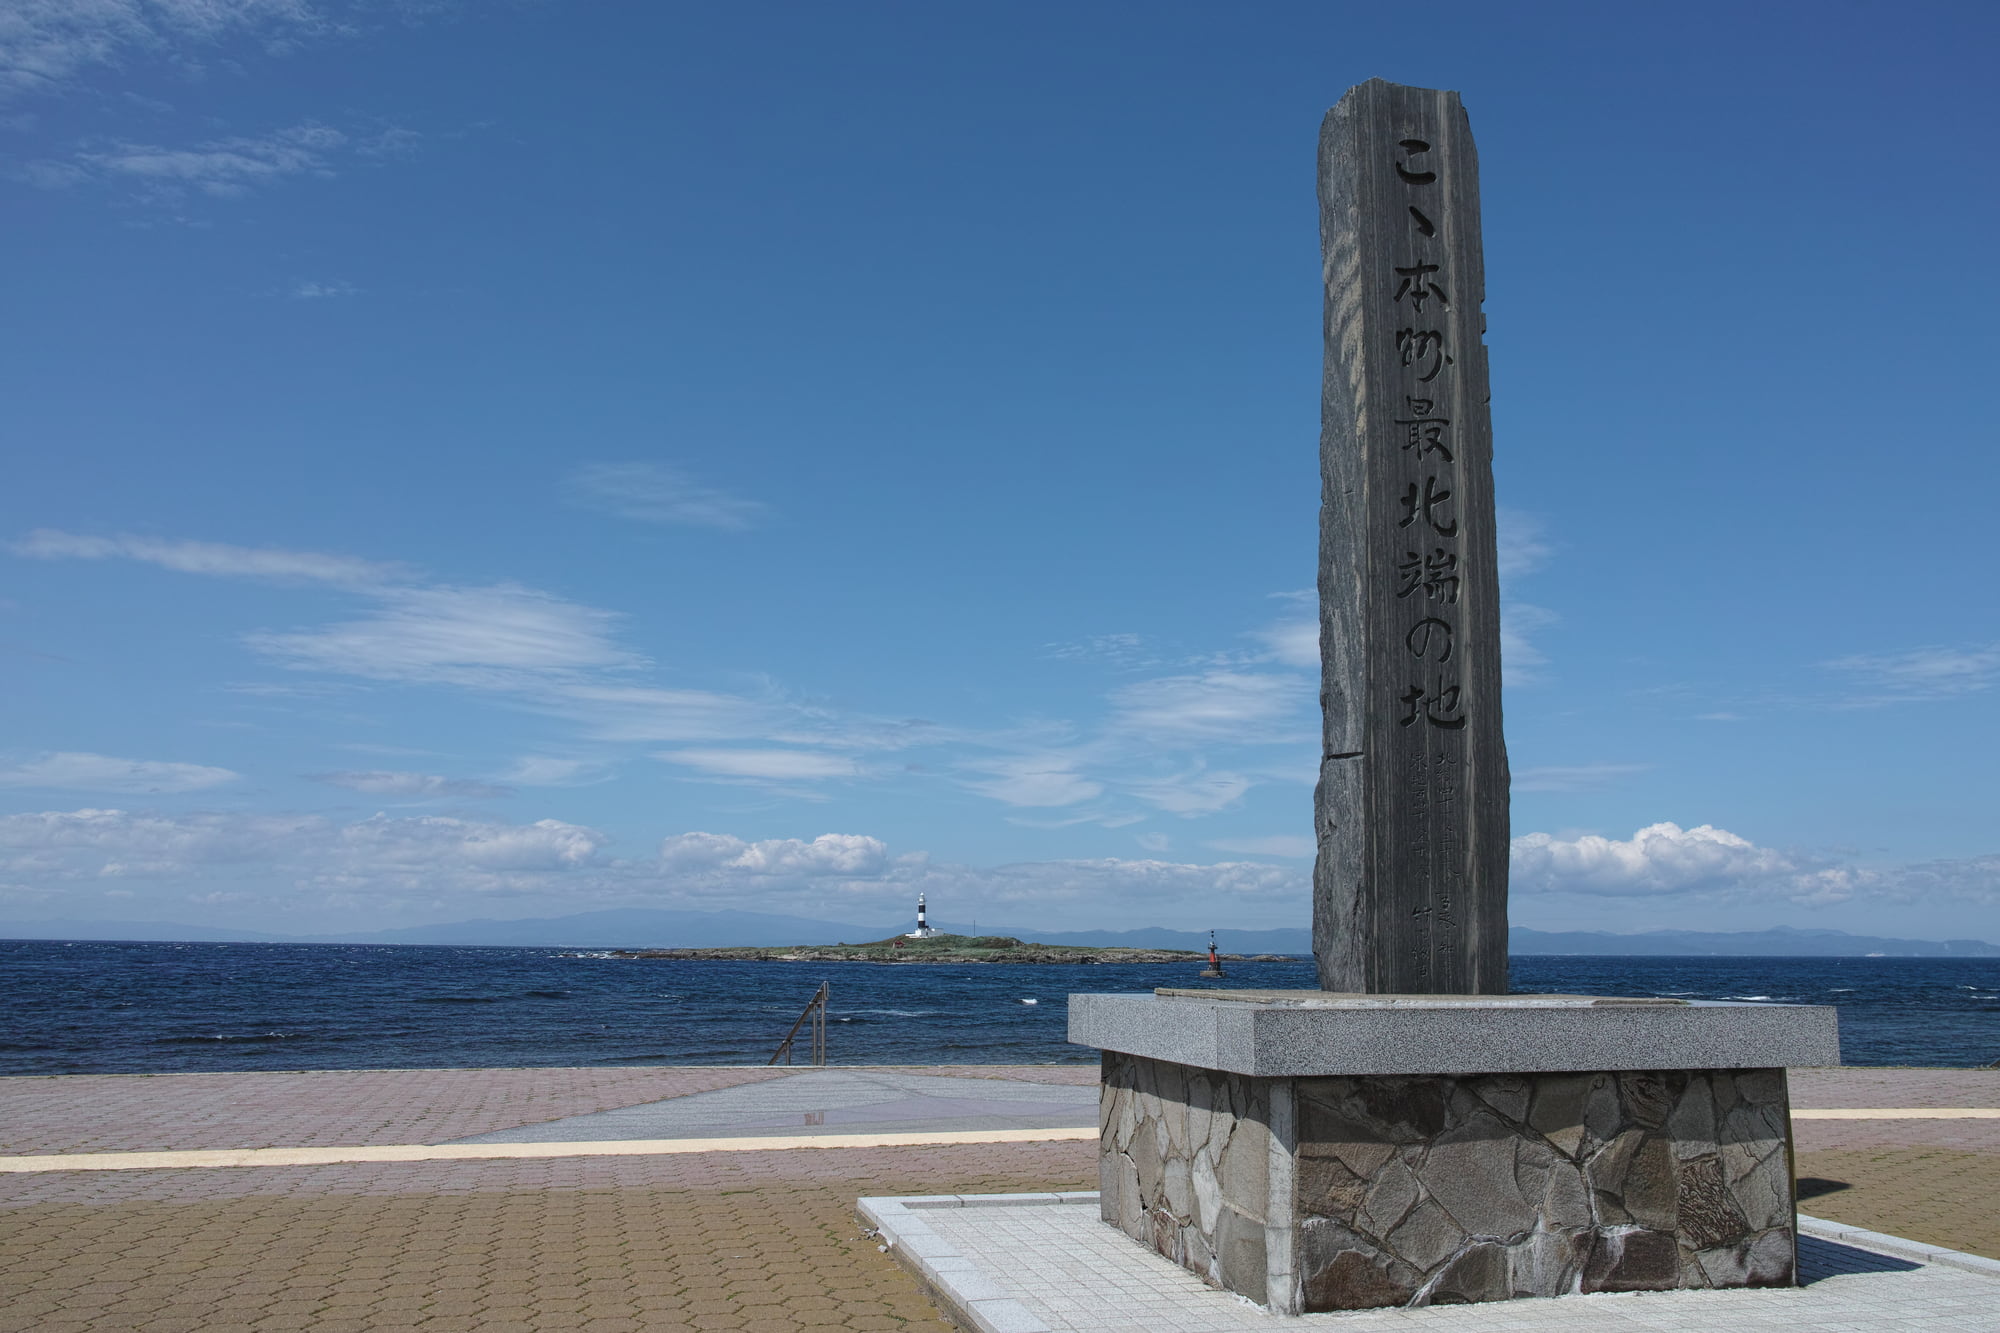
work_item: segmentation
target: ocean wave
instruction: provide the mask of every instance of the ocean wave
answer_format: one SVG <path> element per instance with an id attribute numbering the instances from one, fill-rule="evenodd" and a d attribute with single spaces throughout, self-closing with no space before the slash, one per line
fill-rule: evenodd
<path id="1" fill-rule="evenodd" d="M 267 1032 L 259 1034 L 215 1034 L 170 1036 L 155 1038 L 152 1044 L 196 1044 L 250 1042 L 259 1043 L 312 1038 L 318 1034 L 303 1033 Z"/>

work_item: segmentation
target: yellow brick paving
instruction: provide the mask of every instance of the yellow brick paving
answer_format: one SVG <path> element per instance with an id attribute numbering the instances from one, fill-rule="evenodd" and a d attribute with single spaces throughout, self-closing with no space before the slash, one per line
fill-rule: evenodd
<path id="1" fill-rule="evenodd" d="M 2000 1260 L 2000 1155 L 1929 1147 L 1798 1152 L 1801 1213 Z"/>
<path id="2" fill-rule="evenodd" d="M 1094 1146 L 1072 1143 L 714 1154 L 668 1158 L 350 1166 L 307 1173 L 299 1169 L 119 1173 L 129 1197 L 26 1203 L 0 1211 L 0 1330 L 14 1333 L 89 1333 L 123 1328 L 158 1333 L 356 1333 L 410 1329 L 431 1333 L 521 1333 L 566 1330 L 611 1333 L 812 1329 L 947 1329 L 912 1278 L 862 1236 L 853 1201 L 862 1193 L 1003 1192 L 1087 1187 L 1094 1179 Z"/>

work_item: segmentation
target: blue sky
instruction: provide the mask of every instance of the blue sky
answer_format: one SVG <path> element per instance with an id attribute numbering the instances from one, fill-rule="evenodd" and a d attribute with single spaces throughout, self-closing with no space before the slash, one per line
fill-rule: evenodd
<path id="1" fill-rule="evenodd" d="M 337 3 L 333 0 L 0 0 L 0 177 L 11 243 L 0 332 L 5 750 L 0 756 L 0 919 L 169 920 L 306 932 L 648 905 L 899 921 L 922 888 L 945 919 L 1039 926 L 1304 924 L 1317 718 L 1313 614 L 1319 311 L 1313 143 L 1324 108 L 1368 76 L 1462 90 L 1482 152 L 1498 488 L 1503 512 L 1517 925 L 1621 929 L 1801 926 L 2000 940 L 1992 523 L 1995 191 L 1992 6 L 1915 3 L 1707 5 Z"/>

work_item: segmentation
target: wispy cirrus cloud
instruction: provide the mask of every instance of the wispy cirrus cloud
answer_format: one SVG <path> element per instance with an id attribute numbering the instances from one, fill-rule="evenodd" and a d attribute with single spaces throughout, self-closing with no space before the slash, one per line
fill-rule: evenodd
<path id="1" fill-rule="evenodd" d="M 359 134 L 309 122 L 258 134 L 208 139 L 180 146 L 118 141 L 87 144 L 65 157 L 32 162 L 19 173 L 30 183 L 47 188 L 65 188 L 94 183 L 132 186 L 142 200 L 175 203 L 192 193 L 215 198 L 238 197 L 255 188 L 298 177 L 332 177 L 356 161 L 408 155 L 418 138 L 412 131 L 394 128 Z"/>
<path id="2" fill-rule="evenodd" d="M 1264 643 L 1272 659 L 1283 666 L 1317 669 L 1321 666 L 1320 627 L 1317 620 L 1295 619 L 1280 622 L 1256 633 L 1255 637 Z"/>
<path id="3" fill-rule="evenodd" d="M 1547 539 L 1542 521 L 1529 513 L 1502 506 L 1496 512 L 1497 573 L 1503 581 L 1531 573 L 1545 565 L 1553 553 L 1553 547 Z"/>
<path id="4" fill-rule="evenodd" d="M 9 546 L 16 555 L 37 559 L 129 559 L 182 573 L 330 584 L 346 587 L 365 587 L 400 581 L 413 576 L 409 567 L 333 554 L 129 535 L 100 536 L 69 533 L 53 529 L 36 529 Z"/>
<path id="5" fill-rule="evenodd" d="M 745 749 L 686 749 L 656 752 L 654 758 L 712 775 L 753 780 L 792 781 L 855 777 L 863 772 L 856 760 L 842 755 L 787 749 Z"/>
<path id="6" fill-rule="evenodd" d="M 441 799 L 448 798 L 493 799 L 514 795 L 510 788 L 483 782 L 405 771 L 369 770 L 365 771 L 342 771 L 311 775 L 312 780 L 364 794 L 417 799 Z"/>
<path id="7" fill-rule="evenodd" d="M 36 559 L 129 560 L 189 574 L 321 586 L 352 599 L 352 611 L 298 627 L 258 629 L 242 639 L 258 657 L 303 676 L 298 685 L 256 681 L 233 688 L 265 694 L 364 690 L 364 682 L 454 688 L 567 722 L 582 746 L 667 745 L 654 756 L 708 782 L 759 784 L 788 796 L 816 799 L 812 784 L 849 780 L 946 781 L 1016 810 L 1072 810 L 1078 820 L 1114 827 L 1146 819 L 1151 811 L 1192 819 L 1233 808 L 1258 784 L 1312 768 L 1314 679 L 1263 652 L 1207 659 L 1176 673 L 1130 680 L 1104 695 L 1105 715 L 1094 725 L 1041 721 L 985 730 L 849 714 L 799 700 L 774 684 L 754 693 L 659 683 L 648 660 L 624 643 L 624 615 L 516 584 L 449 585 L 405 565 L 319 552 L 123 535 L 84 535 L 44 529 L 13 543 L 16 553 Z M 586 767 L 601 774 L 608 755 L 569 756 L 541 775 L 501 776 L 494 783 L 529 785 L 570 782 Z M 370 791 L 418 800 L 451 794 L 425 776 L 370 775 Z M 864 763 L 862 756 L 923 748 L 935 752 L 926 762 Z M 1268 746 L 1300 752 L 1297 766 L 1272 759 Z"/>
<path id="8" fill-rule="evenodd" d="M 265 657 L 294 668 L 394 681 L 459 684 L 482 688 L 515 688 L 528 680 L 644 665 L 644 659 L 616 644 L 612 631 L 622 616 L 517 585 L 504 584 L 473 587 L 441 585 L 379 588 L 373 594 L 378 606 L 364 617 L 315 629 L 251 634 L 246 641 Z"/>
<path id="9" fill-rule="evenodd" d="M 769 518 L 770 506 L 700 482 L 679 467 L 659 462 L 610 462 L 585 465 L 564 480 L 564 490 L 571 504 L 643 522 L 736 530 L 751 528 Z"/>
<path id="10" fill-rule="evenodd" d="M 1615 785 L 1624 779 L 1650 770 L 1651 765 L 1599 762 L 1579 765 L 1534 766 L 1514 771 L 1511 783 L 1513 790 L 1524 792 L 1572 792 L 1601 790 Z"/>
<path id="11" fill-rule="evenodd" d="M 353 284 L 344 280 L 315 281 L 311 280 L 302 280 L 293 284 L 286 292 L 287 297 L 296 300 L 324 300 L 348 297 L 358 294 L 360 289 Z"/>
<path id="12" fill-rule="evenodd" d="M 1550 659 L 1534 644 L 1531 636 L 1559 622 L 1561 617 L 1553 610 L 1521 602 L 1506 602 L 1502 608 L 1500 634 L 1503 670 L 1507 684 L 1530 684 L 1539 678 L 1538 668 L 1546 665 Z"/>
<path id="13" fill-rule="evenodd" d="M 1252 779 L 1238 772 L 1208 770 L 1205 764 L 1197 763 L 1185 770 L 1165 776 L 1139 778 L 1126 782 L 1126 789 L 1141 800 L 1171 814 L 1189 817 L 1213 814 L 1237 804 L 1253 785 Z"/>
<path id="14" fill-rule="evenodd" d="M 732 742 L 827 732 L 816 712 L 782 698 L 653 685 L 637 678 L 650 664 L 619 640 L 624 615 L 516 584 L 458 585 L 431 581 L 409 566 L 317 552 L 129 536 L 87 536 L 44 528 L 12 544 L 15 554 L 38 559 L 130 560 L 190 574 L 278 583 L 320 584 L 342 591 L 363 604 L 359 614 L 315 626 L 250 632 L 242 640 L 257 656 L 292 671 L 364 681 L 453 687 L 505 698 L 515 705 L 567 720 L 593 741 L 676 743 Z M 292 687 L 255 682 L 231 688 L 246 692 L 294 692 Z M 901 724 L 876 731 L 908 730 Z"/>
<path id="15" fill-rule="evenodd" d="M 500 781 L 512 785 L 536 787 L 548 786 L 553 787 L 570 785 L 597 780 L 603 775 L 605 765 L 599 760 L 533 755 L 519 759 L 499 777 Z"/>
<path id="16" fill-rule="evenodd" d="M 2000 678 L 2000 644 L 1972 647 L 1927 647 L 1896 653 L 1846 656 L 1820 664 L 1825 669 L 1842 674 L 1855 683 L 1855 690 L 1839 701 L 1845 707 L 1872 707 L 1899 703 L 1947 700 L 1987 690 Z"/>
<path id="17" fill-rule="evenodd" d="M 309 38 L 341 29 L 337 20 L 306 0 L 12 0 L 0 8 L 0 98 L 61 91 L 89 68 L 119 65 L 144 56 L 186 62 L 204 49 L 230 39 L 249 38 L 271 51 L 281 51 Z"/>
<path id="18" fill-rule="evenodd" d="M 1053 808 L 1071 806 L 1094 800 L 1104 793 L 1105 785 L 1082 775 L 1075 755 L 1046 753 L 983 757 L 964 762 L 963 769 L 979 776 L 963 779 L 964 787 L 1010 806 L 1033 808 Z"/>
<path id="19" fill-rule="evenodd" d="M 1159 665 L 1159 659 L 1143 637 L 1137 634 L 1121 632 L 1091 635 L 1077 640 L 1043 644 L 1043 655 L 1049 659 L 1082 662 L 1103 662 L 1119 668 L 1138 668 Z"/>
<path id="20" fill-rule="evenodd" d="M 1240 854 L 1300 859 L 1314 857 L 1317 850 L 1311 837 L 1304 835 L 1283 834 L 1246 838 L 1211 840 L 1207 845 L 1218 850 Z"/>
<path id="21" fill-rule="evenodd" d="M 1290 739 L 1310 733 L 1304 709 L 1313 699 L 1313 681 L 1299 674 L 1224 669 L 1138 681 L 1113 692 L 1111 727 L 1137 735 L 1165 740 L 1242 742 Z"/>
<path id="22" fill-rule="evenodd" d="M 129 759 L 83 752 L 54 752 L 0 766 L 0 787 L 59 789 L 129 793 L 169 794 L 203 790 L 236 781 L 240 775 L 226 768 L 180 762 Z"/>

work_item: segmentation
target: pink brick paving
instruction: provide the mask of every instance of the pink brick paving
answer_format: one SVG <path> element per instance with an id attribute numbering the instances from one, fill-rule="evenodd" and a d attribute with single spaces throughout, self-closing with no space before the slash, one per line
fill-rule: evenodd
<path id="1" fill-rule="evenodd" d="M 692 1067 L 406 1070 L 0 1078 L 0 1154 L 432 1143 L 784 1076 L 800 1068 Z M 908 1072 L 1092 1085 L 1098 1080 L 1095 1064 L 1069 1066 L 898 1066 Z"/>

